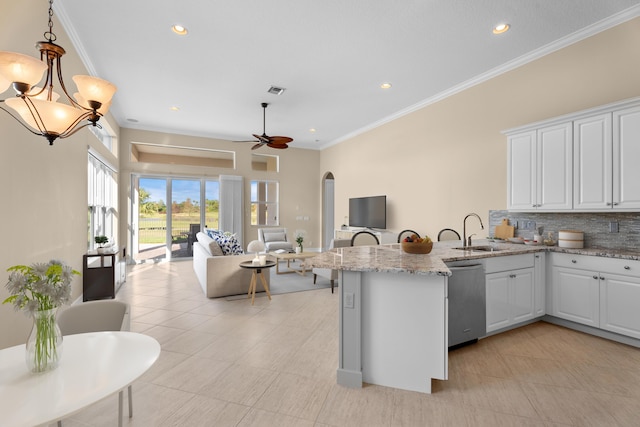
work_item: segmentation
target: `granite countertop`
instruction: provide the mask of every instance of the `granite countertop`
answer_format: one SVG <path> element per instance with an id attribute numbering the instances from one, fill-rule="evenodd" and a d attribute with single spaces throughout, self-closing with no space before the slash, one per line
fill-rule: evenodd
<path id="1" fill-rule="evenodd" d="M 307 268 L 317 267 L 351 271 L 364 271 L 375 272 L 449 276 L 452 272 L 446 267 L 447 262 L 459 261 L 540 252 L 554 252 L 634 260 L 640 260 L 640 252 L 593 248 L 575 249 L 508 243 L 494 243 L 479 239 L 473 242 L 473 246 L 490 246 L 496 249 L 492 252 L 460 250 L 455 248 L 461 246 L 461 241 L 434 242 L 433 251 L 429 254 L 409 254 L 402 251 L 399 244 L 386 244 L 375 246 L 361 246 L 332 249 L 306 261 Z"/>

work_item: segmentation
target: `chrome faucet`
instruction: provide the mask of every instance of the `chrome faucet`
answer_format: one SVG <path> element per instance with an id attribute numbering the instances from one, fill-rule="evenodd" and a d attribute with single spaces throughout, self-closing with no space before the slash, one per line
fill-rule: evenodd
<path id="1" fill-rule="evenodd" d="M 462 238 L 463 245 L 467 244 L 466 227 L 466 221 L 470 216 L 474 216 L 479 220 L 481 227 L 481 229 L 484 229 L 484 227 L 481 219 L 480 216 L 475 213 L 471 213 L 467 215 L 466 215 L 463 222 L 463 240 Z M 471 241 L 469 237 L 469 241 L 468 246 L 471 246 Z"/>

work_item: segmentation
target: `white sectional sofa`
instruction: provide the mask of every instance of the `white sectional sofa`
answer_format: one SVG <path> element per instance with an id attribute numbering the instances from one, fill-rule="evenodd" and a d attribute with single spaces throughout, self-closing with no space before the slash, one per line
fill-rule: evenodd
<path id="1" fill-rule="evenodd" d="M 193 245 L 193 267 L 199 282 L 206 296 L 211 298 L 242 294 L 248 292 L 252 271 L 248 269 L 241 268 L 239 264 L 244 261 L 251 261 L 256 254 L 230 255 L 224 256 L 216 241 L 204 233 L 200 232 L 195 235 L 197 240 Z M 270 269 L 264 269 L 263 273 L 268 284 L 270 283 Z M 261 284 L 259 280 L 258 291 L 262 291 Z"/>

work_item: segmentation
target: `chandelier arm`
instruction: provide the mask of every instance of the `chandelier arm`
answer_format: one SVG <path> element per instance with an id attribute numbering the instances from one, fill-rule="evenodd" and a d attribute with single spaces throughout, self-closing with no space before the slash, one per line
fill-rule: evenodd
<path id="1" fill-rule="evenodd" d="M 56 61 L 57 75 L 60 86 L 64 94 L 74 108 L 78 108 L 88 112 L 93 110 L 86 108 L 75 101 L 68 93 L 64 83 L 61 68 L 60 56 L 56 56 Z"/>
<path id="2" fill-rule="evenodd" d="M 84 124 L 73 129 L 68 133 L 64 133 L 60 134 L 59 138 L 66 138 L 73 135 L 80 130 L 86 127 L 93 125 L 93 123 L 92 122 L 88 122 Z M 100 127 L 96 122 L 95 126 L 101 129 L 101 125 Z"/>
<path id="3" fill-rule="evenodd" d="M 83 128 L 94 123 L 91 121 L 81 126 L 78 126 L 79 123 L 86 119 L 89 119 L 93 113 L 90 111 L 86 112 L 80 116 L 63 131 L 59 135 L 60 138 L 65 138 L 72 135 L 78 131 L 78 130 Z M 77 125 L 78 127 L 74 129 Z"/>
<path id="4" fill-rule="evenodd" d="M 35 135 L 42 136 L 43 136 L 43 134 L 35 131 L 26 125 L 20 118 L 15 115 L 10 111 L 0 105 L 0 110 L 4 111 L 12 117 L 27 130 Z M 4 102 L 4 100 L 0 100 L 0 104 Z"/>

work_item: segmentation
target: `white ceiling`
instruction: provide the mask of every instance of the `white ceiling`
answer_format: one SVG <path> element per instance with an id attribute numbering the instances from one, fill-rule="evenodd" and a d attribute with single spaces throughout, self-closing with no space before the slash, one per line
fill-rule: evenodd
<path id="1" fill-rule="evenodd" d="M 267 110 L 266 134 L 294 137 L 291 147 L 321 149 L 562 47 L 640 15 L 640 0 L 195 0 L 55 0 L 54 10 L 90 72 L 119 86 L 110 110 L 122 127 L 233 140 L 251 139 L 251 133 L 262 134 L 262 102 L 271 103 Z M 498 36 L 492 34 L 492 27 L 501 22 L 510 23 L 511 31 Z M 169 28 L 176 23 L 186 26 L 190 33 L 185 37 L 176 36 Z M 279 96 L 266 93 L 273 84 L 287 89 Z M 389 81 L 394 87 L 383 91 L 378 85 Z"/>

